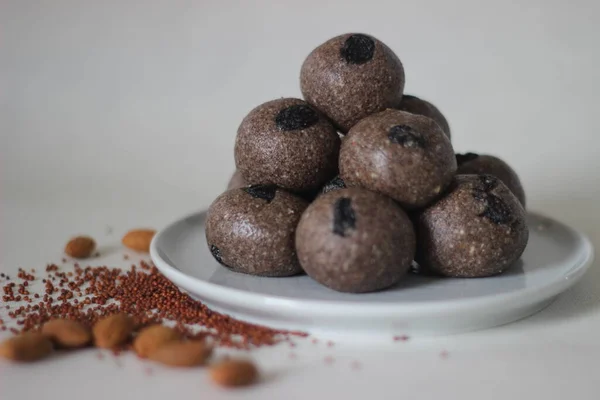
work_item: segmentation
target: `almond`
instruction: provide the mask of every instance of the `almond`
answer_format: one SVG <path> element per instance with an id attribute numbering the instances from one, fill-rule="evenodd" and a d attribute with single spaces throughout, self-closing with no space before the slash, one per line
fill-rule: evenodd
<path id="1" fill-rule="evenodd" d="M 52 343 L 48 338 L 41 334 L 37 333 L 25 333 L 11 338 L 10 338 L 0 344 L 0 356 L 15 361 L 29 362 L 41 359 L 49 355 L 53 349 Z"/>
<path id="2" fill-rule="evenodd" d="M 87 258 L 91 256 L 95 248 L 95 241 L 91 237 L 85 236 L 77 236 L 69 241 L 65 247 L 65 253 L 70 256 L 74 258 L 82 259 Z"/>
<path id="3" fill-rule="evenodd" d="M 102 348 L 113 348 L 124 344 L 129 338 L 134 328 L 133 320 L 127 314 L 114 314 L 98 321 L 93 328 L 93 334 L 96 346 Z"/>
<path id="4" fill-rule="evenodd" d="M 175 330 L 166 326 L 160 325 L 154 325 L 146 328 L 141 331 L 134 340 L 133 347 L 136 353 L 141 357 L 145 358 L 149 356 L 149 354 L 155 351 L 166 343 L 180 339 L 180 334 Z"/>
<path id="5" fill-rule="evenodd" d="M 151 241 L 155 234 L 155 230 L 147 229 L 138 229 L 129 231 L 122 239 L 123 245 L 128 248 L 136 251 L 145 252 L 149 252 L 150 246 Z"/>
<path id="6" fill-rule="evenodd" d="M 221 362 L 210 368 L 210 375 L 213 381 L 221 386 L 228 387 L 245 386 L 254 383 L 257 379 L 259 374 L 257 368 L 252 362 L 244 360 L 234 360 L 230 359 Z"/>
<path id="7" fill-rule="evenodd" d="M 73 348 L 82 347 L 90 343 L 92 336 L 90 329 L 79 322 L 65 319 L 54 319 L 45 323 L 42 328 L 42 334 L 52 340 L 58 347 L 65 348 Z"/>
<path id="8" fill-rule="evenodd" d="M 169 366 L 182 367 L 191 367 L 193 366 L 204 365 L 212 353 L 212 348 L 202 341 L 197 340 L 195 341 L 173 341 L 165 344 L 153 352 L 149 354 L 148 358 L 152 360 Z"/>

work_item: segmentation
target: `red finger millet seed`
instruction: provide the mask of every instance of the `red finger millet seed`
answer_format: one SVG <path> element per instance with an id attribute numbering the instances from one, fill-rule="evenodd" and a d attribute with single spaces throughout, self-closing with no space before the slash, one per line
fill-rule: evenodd
<path id="1" fill-rule="evenodd" d="M 402 341 L 404 342 L 409 340 L 409 336 L 405 335 L 401 335 L 399 336 L 394 336 L 393 340 L 396 341 Z"/>
<path id="2" fill-rule="evenodd" d="M 76 321 L 89 328 L 99 320 L 110 315 L 121 313 L 129 315 L 138 329 L 153 324 L 159 324 L 165 321 L 176 321 L 175 329 L 185 338 L 194 339 L 209 338 L 215 347 L 226 347 L 244 349 L 273 345 L 293 337 L 306 337 L 306 333 L 277 330 L 236 320 L 229 316 L 212 311 L 203 304 L 194 300 L 161 275 L 153 265 L 142 261 L 139 265 L 133 265 L 128 271 L 104 266 L 90 267 L 75 266 L 72 274 L 61 272 L 55 264 L 49 264 L 46 269 L 45 284 L 32 296 L 41 300 L 31 308 L 21 307 L 9 313 L 11 321 L 4 321 L 11 333 L 16 333 L 39 330 L 44 323 L 54 318 L 61 318 Z M 2 286 L 4 303 L 12 303 L 18 300 L 14 294 L 15 283 L 9 282 Z M 21 279 L 34 280 L 32 276 L 20 276 Z"/>

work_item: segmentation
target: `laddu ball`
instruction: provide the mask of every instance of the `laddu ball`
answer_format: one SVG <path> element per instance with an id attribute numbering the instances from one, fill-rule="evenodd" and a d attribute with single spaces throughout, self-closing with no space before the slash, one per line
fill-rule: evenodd
<path id="1" fill-rule="evenodd" d="M 252 110 L 244 119 L 239 127 L 235 145 L 235 156 L 236 166 L 244 181 L 248 184 L 276 185 L 294 192 L 308 192 L 315 191 L 338 173 L 337 166 L 340 143 L 339 137 L 335 129 L 327 119 L 311 106 L 302 100 L 290 98 L 285 98 L 264 103 Z"/>
<path id="2" fill-rule="evenodd" d="M 206 235 L 207 243 L 214 258 L 222 265 L 234 271 L 261 276 L 288 276 L 300 273 L 302 270 L 298 261 L 294 245 L 295 231 L 302 213 L 309 204 L 303 199 L 274 186 L 253 185 L 243 188 L 228 190 L 216 199 L 209 208 L 206 224 Z"/>
<path id="3" fill-rule="evenodd" d="M 432 119 L 402 111 L 390 109 L 365 118 L 352 128 L 343 142 L 340 153 L 340 175 L 347 186 L 360 186 L 386 195 L 394 199 L 407 209 L 423 208 L 441 194 L 451 181 L 456 171 L 456 161 L 453 149 L 449 139 Z"/>
<path id="4" fill-rule="evenodd" d="M 301 265 L 308 275 L 320 283 L 337 291 L 357 293 L 377 291 L 395 285 L 408 271 L 415 252 L 415 235 L 413 225 L 402 209 L 390 198 L 362 188 L 347 188 L 331 191 L 318 197 L 305 211 L 298 226 L 296 236 L 296 247 Z"/>
<path id="5" fill-rule="evenodd" d="M 418 250 L 417 257 L 418 263 L 428 270 L 450 277 L 470 278 L 492 276 L 503 272 L 511 267 L 521 256 L 527 244 L 529 235 L 525 211 L 518 200 L 503 182 L 491 175 L 457 175 L 445 196 L 422 212 L 417 219 Z"/>
<path id="6" fill-rule="evenodd" d="M 312 51 L 302 65 L 300 80 L 302 93 L 305 100 L 320 110 L 344 133 L 362 119 L 377 112 L 396 107 L 400 104 L 405 82 L 404 70 L 401 62 L 394 52 L 383 43 L 372 36 L 357 33 L 338 36 L 327 41 Z"/>

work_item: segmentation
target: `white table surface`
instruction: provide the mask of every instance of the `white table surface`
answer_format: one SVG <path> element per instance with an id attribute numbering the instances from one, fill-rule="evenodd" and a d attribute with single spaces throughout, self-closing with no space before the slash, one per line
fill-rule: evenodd
<path id="1" fill-rule="evenodd" d="M 179 216 L 208 206 L 223 188 L 233 169 L 233 144 L 238 123 L 251 108 L 264 101 L 283 96 L 300 96 L 298 78 L 300 65 L 308 51 L 328 38 L 351 30 L 376 35 L 396 51 L 406 67 L 407 91 L 437 103 L 451 123 L 455 150 L 498 154 L 519 171 L 528 192 L 529 208 L 551 215 L 586 232 L 600 249 L 600 174 L 598 108 L 600 50 L 597 42 L 600 5 L 597 1 L 361 1 L 58 1 L 0 0 L 0 270 L 14 274 L 19 266 L 42 269 L 49 262 L 60 262 L 62 249 L 69 236 L 82 232 L 96 237 L 103 255 L 97 262 L 126 267 L 118 241 L 128 228 L 139 226 L 162 227 Z M 207 399 L 394 398 L 437 399 L 598 399 L 599 393 L 600 272 L 597 262 L 583 280 L 541 313 L 520 322 L 486 331 L 440 338 L 413 338 L 405 343 L 354 343 L 351 337 L 331 347 L 300 342 L 293 361 L 287 345 L 252 352 L 267 379 L 251 390 L 223 391 L 211 385 L 204 370 L 180 371 L 156 367 L 150 377 L 136 358 L 97 360 L 92 350 L 19 367 L 0 361 L 0 396 L 1 400 L 47 398 L 76 399 L 160 399 L 170 396 Z M 332 366 L 324 362 L 325 356 L 335 357 Z M 361 369 L 351 368 L 359 360 Z"/>

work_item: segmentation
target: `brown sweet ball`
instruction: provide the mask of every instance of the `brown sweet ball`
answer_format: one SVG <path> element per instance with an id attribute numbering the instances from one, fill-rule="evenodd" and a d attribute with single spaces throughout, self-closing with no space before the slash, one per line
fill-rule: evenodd
<path id="1" fill-rule="evenodd" d="M 320 283 L 336 291 L 357 293 L 377 291 L 393 285 L 403 277 L 409 268 L 415 252 L 415 235 L 412 223 L 404 212 L 394 201 L 389 198 L 362 188 L 347 188 L 328 192 L 318 197 L 306 210 L 302 216 L 296 232 L 296 247 L 301 265 L 308 275 Z"/>
<path id="2" fill-rule="evenodd" d="M 450 127 L 446 119 L 439 109 L 429 102 L 414 96 L 404 94 L 402 100 L 398 109 L 404 111 L 414 114 L 421 115 L 433 119 L 442 129 L 447 136 L 451 139 L 451 134 Z"/>
<path id="3" fill-rule="evenodd" d="M 286 98 L 267 102 L 255 108 L 244 118 L 238 130 L 235 146 L 235 157 L 236 165 L 245 182 L 249 184 L 261 184 L 274 185 L 297 192 L 311 191 L 319 188 L 336 174 L 340 142 L 339 136 L 330 122 L 312 107 L 301 99 Z"/>
<path id="4" fill-rule="evenodd" d="M 261 276 L 289 276 L 302 272 L 294 246 L 295 230 L 302 213 L 309 204 L 303 199 L 274 186 L 253 185 L 243 188 L 229 190 L 218 197 L 209 208 L 206 224 L 206 233 L 207 243 L 214 258 L 222 265 L 234 271 Z"/>
<path id="5" fill-rule="evenodd" d="M 420 214 L 416 223 L 419 247 L 417 261 L 425 268 L 445 276 L 466 278 L 491 276 L 501 273 L 509 268 L 519 259 L 526 247 L 529 233 L 524 209 L 510 190 L 496 177 L 489 175 L 457 175 L 445 196 Z"/>
<path id="6" fill-rule="evenodd" d="M 401 62 L 391 49 L 372 36 L 361 34 L 345 34 L 329 40 L 312 51 L 302 65 L 300 80 L 302 94 L 307 101 L 323 112 L 344 133 L 362 119 L 377 112 L 396 107 L 400 104 L 405 82 L 404 70 Z"/>
<path id="7" fill-rule="evenodd" d="M 227 186 L 227 190 L 233 189 L 240 188 L 247 186 L 247 183 L 246 183 L 238 170 L 236 170 L 231 177 L 229 181 Z"/>
<path id="8" fill-rule="evenodd" d="M 500 179 L 513 193 L 525 208 L 526 202 L 526 198 L 524 189 L 518 176 L 514 170 L 504 161 L 496 157 L 489 155 L 480 155 L 473 153 L 466 153 L 464 154 L 456 154 L 457 166 L 458 164 L 457 174 L 487 174 L 492 175 Z"/>
<path id="9" fill-rule="evenodd" d="M 352 128 L 343 142 L 340 153 L 340 174 L 347 186 L 360 186 L 390 196 L 407 209 L 414 209 L 424 207 L 441 194 L 450 182 L 456 171 L 456 162 L 454 152 L 449 139 L 432 119 L 402 111 L 389 109 L 366 118 Z"/>

